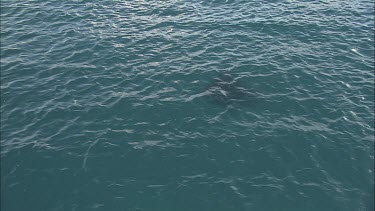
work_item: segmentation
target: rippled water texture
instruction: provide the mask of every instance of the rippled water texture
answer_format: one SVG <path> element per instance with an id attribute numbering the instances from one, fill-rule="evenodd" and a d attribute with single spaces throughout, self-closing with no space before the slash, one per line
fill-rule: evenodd
<path id="1" fill-rule="evenodd" d="M 236 0 L 196 1 L 80 1 L 2 0 L 1 8 L 1 210 L 8 211 L 72 210 L 135 211 L 335 211 L 373 210 L 374 184 L 374 93 L 373 89 L 374 63 L 374 14 L 373 0 L 355 0 L 295 1 L 291 0 L 255 1 Z"/>

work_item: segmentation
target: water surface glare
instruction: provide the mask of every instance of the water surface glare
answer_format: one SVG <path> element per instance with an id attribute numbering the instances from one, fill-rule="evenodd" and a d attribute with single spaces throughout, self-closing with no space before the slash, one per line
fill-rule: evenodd
<path id="1" fill-rule="evenodd" d="M 171 0 L 161 1 L 89 0 L 44 1 L 38 0 L 4 0 L 0 2 L 1 14 L 1 211 L 84 211 L 89 210 L 112 211 L 335 211 L 369 211 L 374 209 L 374 3 L 369 0 L 294 1 L 290 0 L 257 1 L 249 0 Z"/>

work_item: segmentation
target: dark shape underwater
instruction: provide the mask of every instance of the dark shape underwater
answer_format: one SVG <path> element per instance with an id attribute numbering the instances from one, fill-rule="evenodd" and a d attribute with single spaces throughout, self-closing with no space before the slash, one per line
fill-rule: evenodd
<path id="1" fill-rule="evenodd" d="M 223 105 L 227 105 L 236 103 L 245 104 L 247 105 L 252 103 L 257 95 L 256 93 L 245 87 L 231 75 L 224 73 L 226 74 L 221 74 L 217 77 L 214 80 L 208 87 L 206 90 L 207 94 L 209 97 L 210 101 L 216 104 Z"/>

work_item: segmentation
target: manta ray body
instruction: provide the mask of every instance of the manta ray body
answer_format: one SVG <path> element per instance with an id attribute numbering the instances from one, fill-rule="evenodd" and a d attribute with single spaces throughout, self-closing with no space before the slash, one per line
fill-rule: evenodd
<path id="1" fill-rule="evenodd" d="M 236 103 L 247 103 L 245 104 L 251 103 L 254 98 L 256 94 L 250 90 L 246 88 L 239 82 L 229 74 L 221 74 L 215 78 L 213 82 L 210 84 L 206 90 L 207 94 L 213 103 L 222 105 L 226 105 Z"/>

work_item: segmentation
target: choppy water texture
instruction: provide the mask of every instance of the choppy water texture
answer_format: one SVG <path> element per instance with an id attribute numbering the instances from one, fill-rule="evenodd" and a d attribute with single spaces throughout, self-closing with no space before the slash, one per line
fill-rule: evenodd
<path id="1" fill-rule="evenodd" d="M 98 210 L 109 211 L 302 211 L 361 211 L 373 209 L 374 185 L 374 93 L 373 89 L 374 57 L 374 13 L 373 1 L 364 0 L 288 1 L 246 1 L 242 0 L 212 1 L 46 1 L 2 0 L 1 8 L 1 211 L 39 211 L 43 210 L 64 211 Z"/>

